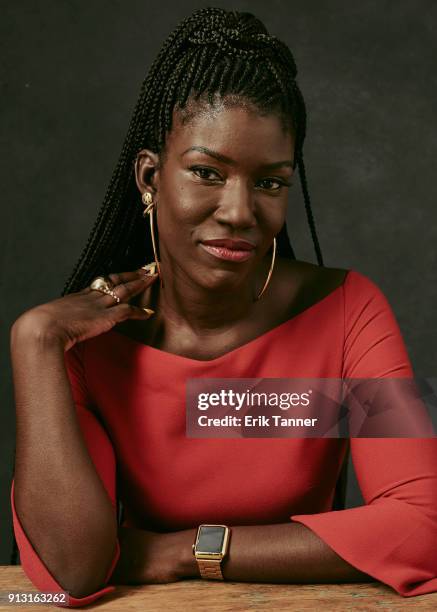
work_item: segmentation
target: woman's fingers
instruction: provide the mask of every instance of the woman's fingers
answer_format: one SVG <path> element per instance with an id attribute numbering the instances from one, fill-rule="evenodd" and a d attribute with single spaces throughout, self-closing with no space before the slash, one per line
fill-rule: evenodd
<path id="1" fill-rule="evenodd" d="M 113 285 L 112 289 L 114 290 L 116 295 L 120 298 L 120 301 L 135 295 L 151 284 L 158 274 L 152 275 L 141 268 L 140 269 L 132 271 L 116 273 L 111 273 L 104 276 L 108 283 Z M 91 289 L 90 285 L 77 293 L 77 295 L 88 294 L 92 292 L 96 294 L 96 299 L 105 298 L 105 302 L 110 303 L 111 298 L 114 303 L 114 298 L 109 295 L 99 291 Z"/>
<path id="2" fill-rule="evenodd" d="M 137 273 L 136 278 L 117 284 L 112 290 L 117 297 L 119 298 L 120 302 L 126 302 L 150 286 L 155 281 L 158 276 L 157 274 L 152 276 L 148 275 L 144 275 L 138 276 Z M 100 300 L 109 305 L 113 304 L 115 302 L 114 297 L 107 293 L 100 292 Z"/>
<path id="3" fill-rule="evenodd" d="M 106 278 L 111 281 L 114 285 L 118 285 L 122 283 L 126 283 L 135 280 L 144 276 L 149 277 L 144 269 L 140 268 L 140 269 L 132 271 L 127 272 L 113 273 L 106 275 Z"/>
<path id="4" fill-rule="evenodd" d="M 116 273 L 111 273 L 104 276 L 109 282 L 115 285 L 128 282 L 144 277 L 150 277 L 151 275 L 147 273 L 144 269 L 140 268 L 140 269 L 132 271 Z M 86 294 L 92 291 L 90 287 L 91 283 L 76 294 Z"/>

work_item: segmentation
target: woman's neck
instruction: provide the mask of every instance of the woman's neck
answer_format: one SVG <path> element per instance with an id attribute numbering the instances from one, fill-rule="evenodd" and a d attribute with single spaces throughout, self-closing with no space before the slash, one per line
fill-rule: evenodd
<path id="1" fill-rule="evenodd" d="M 151 294 L 147 296 L 141 306 L 147 306 L 159 313 L 159 317 L 169 322 L 176 327 L 185 327 L 195 332 L 206 332 L 210 330 L 226 330 L 238 322 L 251 316 L 255 310 L 260 308 L 259 304 L 255 299 L 256 289 L 262 282 L 259 278 L 266 271 L 257 269 L 257 274 L 247 277 L 239 287 L 219 288 L 201 286 L 190 279 L 186 279 L 181 271 L 170 272 L 166 266 L 161 263 L 161 271 L 164 285 L 161 289 L 158 278 L 151 288 Z"/>

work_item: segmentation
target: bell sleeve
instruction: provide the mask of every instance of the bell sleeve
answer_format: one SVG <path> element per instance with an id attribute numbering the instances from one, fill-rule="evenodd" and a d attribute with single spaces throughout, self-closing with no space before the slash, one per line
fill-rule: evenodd
<path id="1" fill-rule="evenodd" d="M 305 525 L 315 533 L 341 557 L 356 568 L 393 588 L 400 596 L 408 597 L 437 592 L 437 438 L 360 438 L 350 439 L 351 456 L 365 505 L 343 510 L 311 514 L 291 515 L 290 519 Z M 413 372 L 399 326 L 384 294 L 369 278 L 355 271 L 349 271 L 343 287 L 345 324 L 343 378 L 413 378 Z"/>
<path id="2" fill-rule="evenodd" d="M 105 430 L 95 415 L 90 409 L 92 401 L 87 390 L 84 373 L 83 360 L 83 343 L 78 343 L 65 353 L 65 361 L 73 398 L 75 403 L 77 418 L 85 440 L 89 454 L 100 477 L 108 493 L 115 512 L 117 511 L 116 488 L 116 463 L 114 450 L 111 442 Z M 14 533 L 19 551 L 23 570 L 32 583 L 42 592 L 55 592 L 64 591 L 64 588 L 60 585 L 41 560 L 24 530 L 17 513 L 14 501 L 14 479 L 11 488 L 11 503 Z M 85 597 L 77 598 L 70 595 L 68 604 L 54 604 L 60 607 L 75 607 L 88 605 L 116 588 L 109 585 Z M 105 578 L 105 584 L 109 581 L 120 556 L 120 547 L 117 539 L 113 560 Z"/>

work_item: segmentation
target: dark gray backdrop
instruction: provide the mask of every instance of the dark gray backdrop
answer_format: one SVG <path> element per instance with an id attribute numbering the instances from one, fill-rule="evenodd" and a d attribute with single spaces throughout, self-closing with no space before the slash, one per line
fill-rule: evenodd
<path id="1" fill-rule="evenodd" d="M 14 441 L 14 413 L 9 356 L 9 329 L 13 321 L 28 308 L 58 297 L 89 233 L 118 157 L 142 80 L 164 37 L 193 9 L 208 5 L 252 11 L 264 21 L 271 32 L 289 44 L 297 62 L 299 83 L 308 105 L 308 132 L 304 150 L 311 197 L 325 265 L 356 269 L 372 278 L 386 294 L 398 318 L 417 376 L 435 377 L 437 359 L 435 314 L 437 301 L 436 264 L 437 225 L 436 200 L 436 110 L 437 4 L 432 0 L 383 0 L 314 2 L 281 0 L 207 3 L 134 0 L 1 0 L 1 186 L 1 361 L 0 564 L 8 564 L 11 542 L 9 499 Z M 305 218 L 303 201 L 298 181 L 291 194 L 288 228 L 298 258 L 316 262 Z M 362 503 L 354 478 L 348 491 L 348 506 Z"/>

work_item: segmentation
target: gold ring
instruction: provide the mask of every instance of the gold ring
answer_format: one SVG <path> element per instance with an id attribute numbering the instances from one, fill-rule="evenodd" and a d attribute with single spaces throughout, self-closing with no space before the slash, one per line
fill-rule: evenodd
<path id="1" fill-rule="evenodd" d="M 91 290 L 96 290 L 102 293 L 110 295 L 114 298 L 117 304 L 120 303 L 120 299 L 115 293 L 112 287 L 115 285 L 109 284 L 107 279 L 104 277 L 96 277 L 92 282 L 90 286 Z"/>

